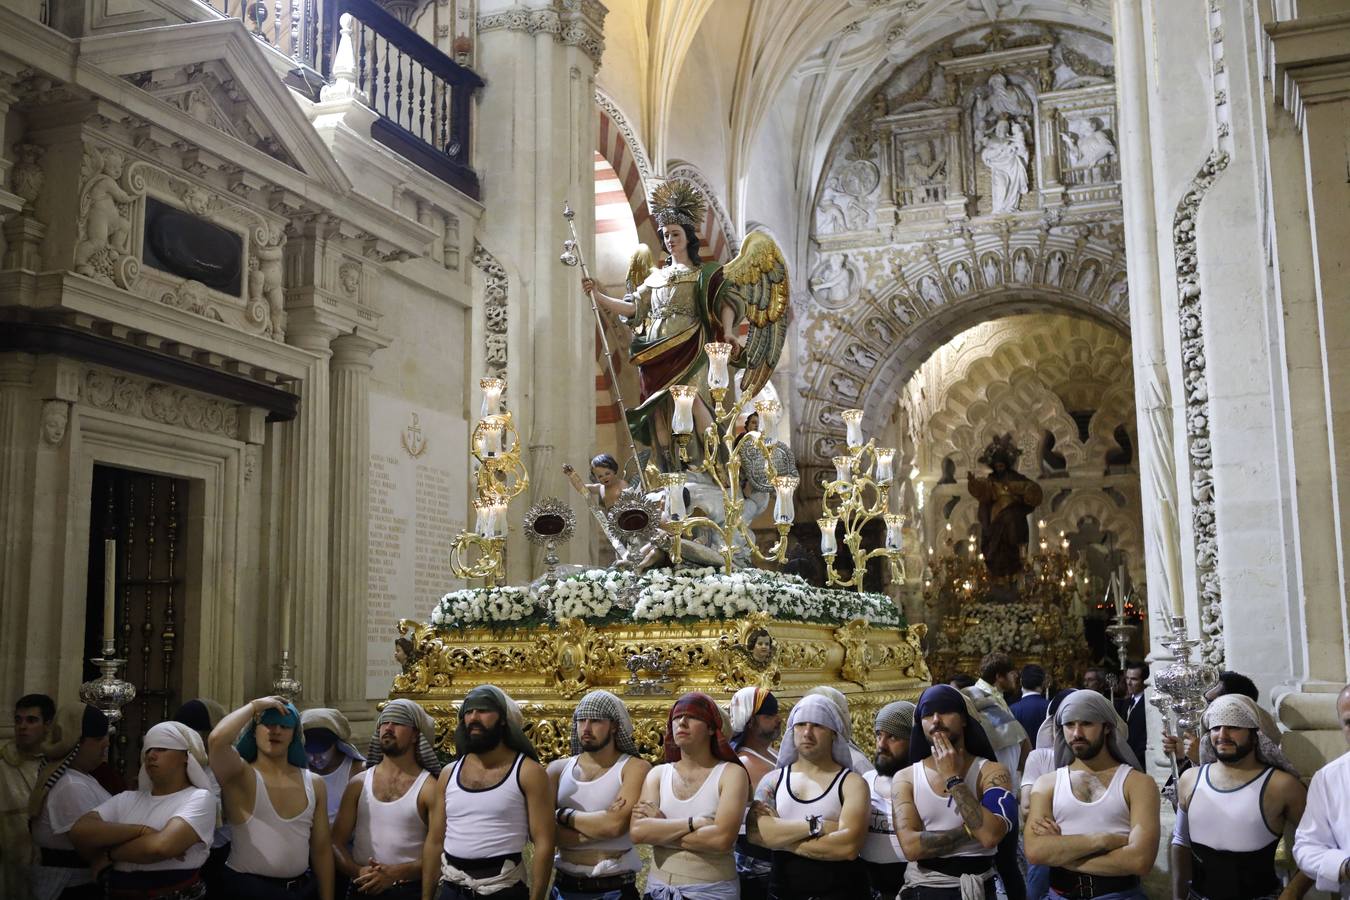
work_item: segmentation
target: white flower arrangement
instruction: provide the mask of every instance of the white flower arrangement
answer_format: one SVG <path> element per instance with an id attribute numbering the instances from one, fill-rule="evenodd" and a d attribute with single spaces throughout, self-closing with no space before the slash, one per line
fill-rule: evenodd
<path id="1" fill-rule="evenodd" d="M 436 627 L 510 626 L 577 617 L 597 623 L 627 621 L 736 619 L 755 611 L 764 610 L 777 619 L 836 624 L 861 618 L 878 627 L 897 627 L 903 623 L 899 608 L 887 595 L 816 588 L 799 577 L 752 569 L 727 574 L 714 568 L 657 570 L 640 575 L 603 569 L 589 570 L 538 588 L 463 589 L 444 595 L 434 609 L 430 620 Z M 631 611 L 620 600 L 633 598 Z"/>
<path id="2" fill-rule="evenodd" d="M 1037 609 L 1026 604 L 1000 603 L 980 603 L 973 606 L 970 611 L 978 621 L 978 625 L 961 633 L 957 651 L 963 656 L 978 658 L 995 651 L 1006 651 L 1010 648 L 1039 648 L 1043 646 L 1041 638 L 1037 635 L 1033 615 Z M 1082 628 L 1081 615 L 1070 615 L 1065 625 L 1068 631 L 1081 634 Z"/>

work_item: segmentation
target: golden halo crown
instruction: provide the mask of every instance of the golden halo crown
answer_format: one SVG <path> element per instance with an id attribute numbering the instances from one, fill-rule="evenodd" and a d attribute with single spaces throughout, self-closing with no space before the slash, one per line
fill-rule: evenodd
<path id="1" fill-rule="evenodd" d="M 981 464 L 991 467 L 996 460 L 1005 462 L 1009 469 L 1014 469 L 1022 452 L 1017 446 L 1011 433 L 1006 433 L 1002 436 L 996 435 L 993 439 L 984 449 L 977 461 Z"/>
<path id="2" fill-rule="evenodd" d="M 704 218 L 705 212 L 705 202 L 697 188 L 690 182 L 680 179 L 672 179 L 663 183 L 653 192 L 650 205 L 653 218 L 659 228 L 671 224 L 682 224 L 697 228 Z"/>

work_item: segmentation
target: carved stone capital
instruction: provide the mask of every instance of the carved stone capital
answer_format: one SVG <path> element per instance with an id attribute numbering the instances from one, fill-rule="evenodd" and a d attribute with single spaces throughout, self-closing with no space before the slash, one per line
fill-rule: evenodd
<path id="1" fill-rule="evenodd" d="M 524 32 L 532 36 L 542 33 L 552 34 L 556 43 L 578 47 L 599 68 L 604 49 L 603 24 L 608 9 L 597 0 L 550 0 L 546 4 L 532 5 L 521 4 L 503 11 L 479 15 L 476 25 L 480 34 L 501 30 Z"/>

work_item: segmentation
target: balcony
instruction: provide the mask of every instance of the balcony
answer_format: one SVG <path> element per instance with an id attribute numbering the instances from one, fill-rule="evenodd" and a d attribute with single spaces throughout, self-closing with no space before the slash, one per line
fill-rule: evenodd
<path id="1" fill-rule="evenodd" d="M 372 138 L 474 199 L 479 199 L 479 179 L 470 164 L 472 115 L 471 98 L 485 84 L 475 72 L 455 62 L 411 27 L 372 0 L 202 0 L 218 14 L 239 19 L 252 34 L 298 64 L 288 81 L 297 89 L 314 96 L 322 86 L 341 79 L 379 116 L 372 127 Z"/>

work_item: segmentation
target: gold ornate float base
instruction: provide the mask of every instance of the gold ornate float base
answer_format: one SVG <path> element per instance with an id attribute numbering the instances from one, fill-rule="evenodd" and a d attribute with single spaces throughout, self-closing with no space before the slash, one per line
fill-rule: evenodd
<path id="1" fill-rule="evenodd" d="M 443 629 L 405 619 L 399 627 L 410 635 L 412 648 L 390 696 L 418 700 L 437 721 L 437 749 L 451 753 L 459 700 L 472 688 L 485 682 L 498 685 L 522 705 L 529 736 L 545 761 L 568 755 L 572 713 L 580 696 L 600 687 L 623 697 L 631 713 L 640 751 L 653 760 L 659 756 L 669 708 L 676 697 L 692 689 L 708 693 L 725 707 L 736 690 L 752 684 L 772 689 L 784 711 L 814 686 L 831 685 L 848 695 L 856 742 L 867 748 L 878 708 L 898 699 L 915 700 L 931 679 L 921 645 L 927 626 L 873 627 L 861 619 L 840 625 L 777 621 L 761 611 L 733 621 L 622 623 L 591 626 L 578 619 L 565 619 L 555 626 L 493 630 L 485 628 Z"/>

